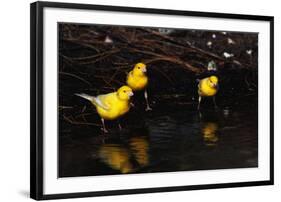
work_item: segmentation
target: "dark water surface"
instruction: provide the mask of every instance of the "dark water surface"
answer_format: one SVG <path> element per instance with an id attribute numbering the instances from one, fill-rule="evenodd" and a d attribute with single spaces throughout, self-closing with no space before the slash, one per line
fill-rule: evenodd
<path id="1" fill-rule="evenodd" d="M 249 103 L 238 105 L 232 108 L 225 106 L 216 110 L 209 106 L 202 109 L 200 113 L 192 106 L 188 103 L 177 104 L 177 106 L 166 104 L 154 106 L 153 112 L 145 112 L 141 109 L 137 110 L 132 109 L 129 114 L 126 120 L 121 121 L 123 128 L 122 132 L 118 130 L 116 122 L 110 124 L 110 133 L 105 135 L 101 133 L 98 127 L 84 126 L 74 127 L 67 130 L 60 134 L 59 161 L 59 177 L 106 175 L 110 174 L 131 173 L 162 172 L 214 169 L 258 167 L 258 150 L 257 107 L 250 102 Z M 96 113 L 91 116 L 97 116 Z"/>

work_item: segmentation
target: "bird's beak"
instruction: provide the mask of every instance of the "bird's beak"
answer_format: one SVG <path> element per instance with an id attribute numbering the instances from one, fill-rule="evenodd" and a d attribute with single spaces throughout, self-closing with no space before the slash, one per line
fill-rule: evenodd
<path id="1" fill-rule="evenodd" d="M 144 67 L 142 70 L 143 73 L 146 73 L 147 71 L 146 67 L 145 69 Z"/>
<path id="2" fill-rule="evenodd" d="M 129 97 L 131 97 L 135 94 L 132 92 L 130 92 L 128 93 Z"/>
<path id="3" fill-rule="evenodd" d="M 217 88 L 218 84 L 214 84 L 214 87 Z"/>

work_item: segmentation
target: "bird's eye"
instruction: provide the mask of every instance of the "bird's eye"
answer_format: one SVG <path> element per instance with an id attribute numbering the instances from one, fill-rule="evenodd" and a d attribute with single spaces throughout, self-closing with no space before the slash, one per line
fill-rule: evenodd
<path id="1" fill-rule="evenodd" d="M 140 69 L 140 67 L 137 68 Z"/>
<path id="2" fill-rule="evenodd" d="M 126 91 L 127 90 L 123 90 L 124 94 Z"/>

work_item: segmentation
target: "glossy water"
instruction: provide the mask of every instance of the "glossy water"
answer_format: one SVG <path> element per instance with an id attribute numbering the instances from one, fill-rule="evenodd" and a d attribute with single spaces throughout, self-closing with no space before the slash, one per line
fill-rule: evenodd
<path id="1" fill-rule="evenodd" d="M 128 120 L 123 120 L 122 124 L 124 127 L 121 132 L 115 127 L 111 128 L 109 134 L 103 135 L 97 127 L 81 127 L 64 132 L 64 135 L 60 137 L 60 160 L 59 177 L 78 176 L 88 176 L 127 173 L 160 172 L 212 169 L 242 168 L 251 167 L 256 167 L 258 161 L 257 146 L 258 142 L 257 125 L 257 108 L 250 103 L 243 106 L 237 106 L 233 109 L 226 107 L 221 107 L 218 111 L 212 108 L 204 109 L 200 113 L 193 108 L 183 105 L 154 108 L 152 112 L 145 113 L 142 111 L 136 112 L 132 112 Z"/>

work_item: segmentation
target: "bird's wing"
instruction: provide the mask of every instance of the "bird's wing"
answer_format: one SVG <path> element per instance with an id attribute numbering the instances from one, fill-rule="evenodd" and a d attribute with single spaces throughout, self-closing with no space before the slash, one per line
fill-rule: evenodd
<path id="1" fill-rule="evenodd" d="M 128 77 L 132 77 L 132 71 L 130 71 L 127 75 L 127 80 L 130 78 Z"/>
<path id="2" fill-rule="evenodd" d="M 203 80 L 199 80 L 198 87 L 199 91 L 202 87 Z"/>
<path id="3" fill-rule="evenodd" d="M 198 93 L 201 94 L 202 94 L 202 87 L 204 80 L 205 79 L 201 79 L 200 81 L 199 79 L 198 88 Z"/>
<path id="4" fill-rule="evenodd" d="M 111 107 L 107 104 L 107 100 L 106 98 L 110 95 L 108 94 L 103 94 L 105 95 L 100 95 L 96 97 L 95 97 L 94 101 L 96 105 L 104 109 L 105 110 L 109 110 L 110 108 Z"/>

